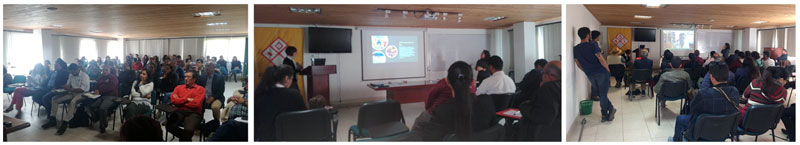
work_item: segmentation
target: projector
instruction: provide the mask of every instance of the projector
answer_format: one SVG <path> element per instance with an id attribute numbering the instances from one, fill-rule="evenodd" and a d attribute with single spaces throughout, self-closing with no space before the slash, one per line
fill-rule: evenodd
<path id="1" fill-rule="evenodd" d="M 430 10 L 426 10 L 426 13 L 423 15 L 422 19 L 425 20 L 438 20 L 439 13 L 437 12 L 431 12 Z"/>

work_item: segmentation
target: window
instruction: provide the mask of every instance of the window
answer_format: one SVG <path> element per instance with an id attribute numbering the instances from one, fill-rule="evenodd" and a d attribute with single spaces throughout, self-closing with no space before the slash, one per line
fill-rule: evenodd
<path id="1" fill-rule="evenodd" d="M 206 56 L 210 56 L 215 57 L 224 56 L 225 60 L 229 62 L 231 61 L 233 56 L 236 56 L 239 61 L 243 61 L 245 50 L 246 44 L 245 37 L 216 37 L 214 38 L 205 38 L 204 45 L 205 49 L 204 50 Z"/>
<path id="2" fill-rule="evenodd" d="M 124 56 L 122 43 L 119 42 L 121 41 L 109 41 L 107 44 L 107 56 L 108 56 L 113 59 L 113 58 L 118 57 L 116 58 L 123 59 L 123 55 Z M 121 61 L 123 60 L 119 60 Z"/>
<path id="3" fill-rule="evenodd" d="M 36 35 L 32 33 L 16 32 L 4 32 L 4 49 L 6 50 L 5 57 L 5 64 L 10 74 L 15 75 L 28 75 L 29 71 L 33 69 L 35 64 L 39 63 L 43 63 L 43 51 L 41 46 L 41 42 L 37 42 Z"/>
<path id="4" fill-rule="evenodd" d="M 80 40 L 79 47 L 79 53 L 81 57 L 85 57 L 88 61 L 96 59 L 98 55 L 96 41 L 92 39 L 84 38 Z"/>
<path id="5" fill-rule="evenodd" d="M 549 61 L 558 60 L 560 59 L 559 56 L 561 53 L 561 22 L 556 22 L 558 23 L 553 23 L 541 25 L 536 25 L 537 41 L 537 55 L 538 53 L 537 59 L 545 59 Z"/>

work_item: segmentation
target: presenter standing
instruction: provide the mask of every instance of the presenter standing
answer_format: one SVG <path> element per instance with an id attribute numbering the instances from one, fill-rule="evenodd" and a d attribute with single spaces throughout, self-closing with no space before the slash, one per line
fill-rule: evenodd
<path id="1" fill-rule="evenodd" d="M 297 81 L 298 73 L 299 73 L 302 66 L 296 62 L 294 57 L 297 51 L 297 49 L 293 46 L 289 46 L 285 51 L 285 52 L 287 55 L 288 56 L 284 58 L 283 63 L 285 65 L 287 65 L 291 67 L 294 72 L 293 71 L 292 83 L 290 87 L 292 89 L 298 90 L 299 92 L 299 86 L 298 88 Z"/>

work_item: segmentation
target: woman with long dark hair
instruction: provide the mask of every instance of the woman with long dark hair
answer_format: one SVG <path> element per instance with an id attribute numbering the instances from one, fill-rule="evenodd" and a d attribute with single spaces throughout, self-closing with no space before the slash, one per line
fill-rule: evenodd
<path id="1" fill-rule="evenodd" d="M 790 74 L 787 70 L 779 67 L 768 67 L 765 71 L 760 78 L 753 80 L 750 84 L 745 90 L 743 95 L 747 101 L 745 107 L 740 107 L 739 110 L 741 113 L 740 120 L 743 120 L 744 115 L 749 107 L 753 105 L 774 104 L 780 104 L 784 103 L 787 93 L 786 89 L 783 87 L 788 81 Z"/>
<path id="2" fill-rule="evenodd" d="M 752 80 L 756 79 L 761 75 L 759 71 L 759 67 L 756 65 L 754 60 L 750 57 L 745 57 L 741 67 L 736 68 L 736 69 L 734 73 L 734 78 L 736 86 L 740 93 L 741 94 L 746 88 L 750 83 Z"/>
<path id="3" fill-rule="evenodd" d="M 136 116 L 136 115 L 140 115 L 145 114 L 151 110 L 153 102 L 151 100 L 152 96 L 152 92 L 154 88 L 154 84 L 152 80 L 150 72 L 146 71 L 140 71 L 138 76 L 138 80 L 137 80 L 131 85 L 130 94 L 129 98 L 130 98 L 132 103 L 126 107 L 124 116 L 127 120 Z"/>
<path id="4" fill-rule="evenodd" d="M 271 141 L 275 140 L 275 120 L 278 115 L 285 112 L 297 111 L 307 109 L 300 93 L 295 89 L 290 89 L 294 75 L 294 71 L 288 65 L 279 65 L 268 67 L 262 76 L 255 93 L 255 110 L 259 110 L 255 112 L 255 121 L 258 122 L 255 127 L 255 141 Z"/>

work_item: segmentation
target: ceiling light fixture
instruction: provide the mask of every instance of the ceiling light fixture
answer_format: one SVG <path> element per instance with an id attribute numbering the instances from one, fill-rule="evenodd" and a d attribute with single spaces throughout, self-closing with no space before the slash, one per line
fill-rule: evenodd
<path id="1" fill-rule="evenodd" d="M 629 22 L 632 24 L 644 24 L 641 22 Z"/>
<path id="2" fill-rule="evenodd" d="M 458 23 L 461 23 L 463 15 L 464 14 L 460 13 L 458 15 Z"/>
<path id="3" fill-rule="evenodd" d="M 761 24 L 768 23 L 768 21 L 756 21 L 752 23 Z"/>
<path id="4" fill-rule="evenodd" d="M 652 17 L 653 16 L 639 15 L 634 15 L 634 18 L 639 19 L 651 19 Z"/>
<path id="5" fill-rule="evenodd" d="M 505 16 L 490 16 L 492 17 L 487 17 L 483 19 L 486 21 L 497 21 L 502 20 L 506 18 Z"/>
<path id="6" fill-rule="evenodd" d="M 301 8 L 291 7 L 289 8 L 290 12 L 295 13 L 299 13 L 316 14 L 320 14 L 321 12 L 321 8 Z"/>
<path id="7" fill-rule="evenodd" d="M 103 31 L 96 30 L 92 30 L 89 32 L 94 33 L 100 33 Z"/>
<path id="8" fill-rule="evenodd" d="M 124 34 L 118 34 L 120 33 L 116 34 L 118 36 L 124 36 Z"/>
<path id="9" fill-rule="evenodd" d="M 49 26 L 51 26 L 52 27 L 61 28 L 64 26 L 60 24 L 53 24 Z"/>
<path id="10" fill-rule="evenodd" d="M 435 11 L 430 9 L 420 10 L 414 10 L 392 9 L 388 9 L 378 8 L 377 11 L 385 16 L 384 17 L 384 18 L 388 18 L 392 11 L 402 11 L 402 18 L 404 19 L 408 18 L 409 13 L 411 17 L 413 17 L 424 20 L 439 20 L 441 15 L 441 21 L 446 21 L 447 19 L 446 17 L 451 14 L 458 14 L 458 20 L 459 24 L 462 16 L 463 18 L 463 14 L 460 12 L 451 12 Z"/>
<path id="11" fill-rule="evenodd" d="M 207 23 L 207 26 L 214 26 L 227 25 L 227 22 L 217 22 L 213 23 Z"/>
<path id="12" fill-rule="evenodd" d="M 193 13 L 192 15 L 195 17 L 208 17 L 217 16 L 221 16 L 221 12 L 217 11 L 212 11 L 214 12 L 209 11 L 207 12 L 201 12 Z"/>
<path id="13" fill-rule="evenodd" d="M 442 20 L 445 21 L 446 21 L 446 16 L 449 14 L 447 13 L 442 13 Z"/>
<path id="14" fill-rule="evenodd" d="M 228 29 L 227 28 L 223 29 L 215 29 L 215 31 L 229 31 L 232 29 Z"/>
<path id="15" fill-rule="evenodd" d="M 58 9 L 59 8 L 53 7 L 49 7 L 45 9 L 49 10 L 54 11 Z"/>
<path id="16" fill-rule="evenodd" d="M 385 14 L 384 13 L 384 18 L 389 18 L 389 14 L 391 13 L 391 10 L 384 10 Z"/>
<path id="17" fill-rule="evenodd" d="M 729 28 L 733 28 L 737 26 L 734 25 L 729 25 L 725 27 Z"/>
<path id="18" fill-rule="evenodd" d="M 408 11 L 403 11 L 403 13 L 402 18 L 405 19 L 408 17 L 406 16 L 408 13 Z"/>
<path id="19" fill-rule="evenodd" d="M 716 21 L 714 20 L 716 19 L 710 18 L 708 19 L 707 20 L 707 21 L 712 22 Z"/>
<path id="20" fill-rule="evenodd" d="M 647 8 L 662 8 L 666 6 L 667 5 L 661 4 L 645 4 L 643 5 Z"/>

